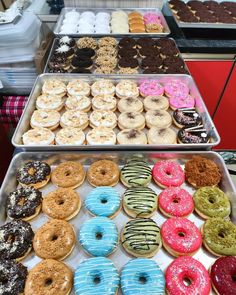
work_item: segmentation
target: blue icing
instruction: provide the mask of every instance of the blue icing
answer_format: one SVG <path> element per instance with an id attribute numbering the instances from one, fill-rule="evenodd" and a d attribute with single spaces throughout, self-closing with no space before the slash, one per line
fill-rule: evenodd
<path id="1" fill-rule="evenodd" d="M 91 258 L 82 262 L 78 267 L 75 272 L 74 277 L 74 287 L 76 295 L 112 295 L 116 294 L 117 289 L 119 285 L 119 275 L 117 270 L 111 260 L 103 257 L 98 257 L 94 258 Z"/>
<path id="2" fill-rule="evenodd" d="M 165 280 L 164 275 L 162 271 L 155 261 L 145 258 L 138 258 L 129 261 L 124 267 L 121 273 L 121 281 L 122 295 L 161 295 L 165 294 Z"/>
<path id="3" fill-rule="evenodd" d="M 116 225 L 113 221 L 106 217 L 94 217 L 83 224 L 80 230 L 79 235 L 79 241 L 86 251 L 90 254 L 94 256 L 107 256 L 113 252 L 116 247 L 118 243 L 118 233 Z"/>
<path id="4" fill-rule="evenodd" d="M 113 188 L 111 187 L 101 186 L 103 187 L 98 187 L 92 190 L 87 197 L 85 201 L 85 206 L 93 215 L 98 216 L 110 217 L 111 216 L 119 209 L 121 200 L 119 193 Z"/>

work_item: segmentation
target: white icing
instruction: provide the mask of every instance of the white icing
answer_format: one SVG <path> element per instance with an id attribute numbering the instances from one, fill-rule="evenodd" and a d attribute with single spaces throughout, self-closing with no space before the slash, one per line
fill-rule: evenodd
<path id="1" fill-rule="evenodd" d="M 201 132 L 201 137 L 206 138 L 207 136 L 207 135 L 204 131 L 202 134 Z"/>
<path id="2" fill-rule="evenodd" d="M 56 50 L 57 53 L 61 53 L 68 52 L 70 48 L 70 47 L 66 45 L 63 45 L 58 48 Z"/>

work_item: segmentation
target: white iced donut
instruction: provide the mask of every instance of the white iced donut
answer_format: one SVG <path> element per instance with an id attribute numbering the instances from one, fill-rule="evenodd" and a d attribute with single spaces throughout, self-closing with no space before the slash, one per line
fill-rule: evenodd
<path id="1" fill-rule="evenodd" d="M 88 117 L 87 113 L 82 112 L 75 110 L 68 110 L 70 111 L 66 111 L 61 117 L 60 123 L 61 127 L 65 128 L 68 127 L 72 127 L 79 128 L 83 130 L 84 129 L 88 126 Z"/>
<path id="2" fill-rule="evenodd" d="M 117 118 L 114 112 L 110 111 L 102 110 L 97 110 L 92 112 L 89 119 L 90 119 L 90 126 L 94 128 L 97 127 L 105 127 L 113 129 L 116 127 L 117 123 Z"/>
<path id="3" fill-rule="evenodd" d="M 90 94 L 90 86 L 87 82 L 80 80 L 73 80 L 69 82 L 67 86 L 67 91 L 69 95 L 74 96 L 89 96 Z"/>
<path id="4" fill-rule="evenodd" d="M 104 127 L 98 127 L 93 129 L 88 132 L 86 137 L 87 141 L 87 144 L 92 145 L 112 145 L 116 144 L 116 135 L 114 131 L 112 129 Z"/>
<path id="5" fill-rule="evenodd" d="M 91 106 L 91 101 L 89 97 L 85 96 L 69 96 L 66 101 L 65 104 L 66 111 L 67 110 L 78 110 L 82 112 L 88 112 L 90 110 Z"/>
<path id="6" fill-rule="evenodd" d="M 84 132 L 80 129 L 78 128 L 69 127 L 67 128 L 63 128 L 58 132 L 57 132 L 55 140 L 57 145 L 81 145 L 85 143 L 85 136 Z"/>
<path id="7" fill-rule="evenodd" d="M 55 79 L 50 79 L 46 81 L 45 81 L 42 87 L 42 92 L 48 94 L 53 95 L 57 95 L 63 97 L 66 93 L 66 86 L 62 81 Z"/>
<path id="8" fill-rule="evenodd" d="M 95 96 L 94 97 L 92 100 L 92 106 L 94 110 L 106 110 L 115 111 L 116 109 L 116 99 L 113 95 L 109 95 L 104 94 Z"/>
<path id="9" fill-rule="evenodd" d="M 44 128 L 48 128 L 52 130 L 56 129 L 58 127 L 60 120 L 60 114 L 58 111 L 52 110 L 35 110 L 32 115 L 30 120 L 30 124 L 32 128 L 42 127 Z"/>
<path id="10" fill-rule="evenodd" d="M 22 139 L 24 145 L 33 145 L 31 146 L 38 145 L 53 145 L 54 143 L 55 136 L 53 132 L 50 130 L 46 128 L 36 128 L 28 130 L 26 133 L 23 134 Z"/>
<path id="11" fill-rule="evenodd" d="M 116 89 L 112 82 L 110 80 L 102 79 L 93 83 L 93 85 L 91 87 L 91 92 L 93 96 L 103 94 L 107 94 L 114 95 L 115 93 L 115 89 Z"/>
<path id="12" fill-rule="evenodd" d="M 63 99 L 59 96 L 45 94 L 41 94 L 43 95 L 38 96 L 36 100 L 36 108 L 39 109 L 44 109 L 60 111 L 62 108 L 64 104 L 64 103 Z"/>

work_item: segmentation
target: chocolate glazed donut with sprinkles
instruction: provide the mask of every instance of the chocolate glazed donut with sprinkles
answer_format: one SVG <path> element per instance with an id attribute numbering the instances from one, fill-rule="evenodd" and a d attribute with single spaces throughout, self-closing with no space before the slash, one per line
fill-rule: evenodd
<path id="1" fill-rule="evenodd" d="M 141 218 L 137 218 L 129 221 L 124 227 L 121 236 L 121 241 L 124 248 L 128 253 L 136 257 L 153 257 L 157 253 L 161 246 L 160 228 L 159 228 L 154 220 L 150 219 Z"/>

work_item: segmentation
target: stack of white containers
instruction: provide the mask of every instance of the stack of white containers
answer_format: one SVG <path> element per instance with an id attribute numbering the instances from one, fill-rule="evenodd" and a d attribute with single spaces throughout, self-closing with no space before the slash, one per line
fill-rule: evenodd
<path id="1" fill-rule="evenodd" d="M 0 25 L 0 79 L 3 85 L 3 91 L 6 93 L 12 93 L 17 92 L 17 94 L 29 93 L 37 76 L 34 60 L 36 52 L 41 42 L 41 36 L 40 32 L 41 24 L 40 20 L 31 12 L 24 12 L 21 18 L 15 23 Z"/>

